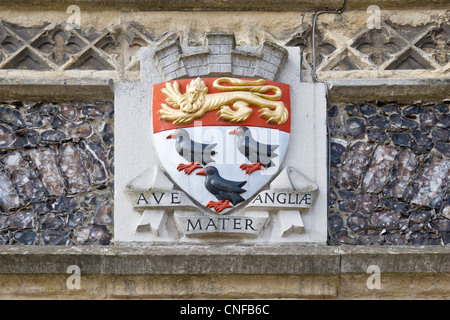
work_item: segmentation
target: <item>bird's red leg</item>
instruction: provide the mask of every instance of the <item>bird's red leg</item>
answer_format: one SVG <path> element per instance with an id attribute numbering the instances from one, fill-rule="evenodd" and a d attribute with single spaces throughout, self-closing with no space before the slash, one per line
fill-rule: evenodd
<path id="1" fill-rule="evenodd" d="M 180 171 L 184 170 L 185 174 L 190 174 L 195 170 L 203 167 L 197 162 L 192 162 L 189 164 L 180 164 L 177 166 L 177 170 Z"/>
<path id="2" fill-rule="evenodd" d="M 205 206 L 208 208 L 213 208 L 223 203 L 222 199 L 221 201 L 217 202 L 213 201 L 209 201 L 207 205 Z"/>
<path id="3" fill-rule="evenodd" d="M 248 164 L 242 164 L 240 167 L 240 169 L 245 170 L 247 174 L 250 174 L 258 170 L 263 170 L 263 169 L 260 162 L 256 163 Z"/>
<path id="4" fill-rule="evenodd" d="M 225 200 L 225 202 L 221 201 L 222 202 L 224 202 L 222 204 L 214 206 L 214 210 L 217 212 L 220 212 L 228 208 L 232 208 L 233 206 L 229 204 L 229 200 Z"/>

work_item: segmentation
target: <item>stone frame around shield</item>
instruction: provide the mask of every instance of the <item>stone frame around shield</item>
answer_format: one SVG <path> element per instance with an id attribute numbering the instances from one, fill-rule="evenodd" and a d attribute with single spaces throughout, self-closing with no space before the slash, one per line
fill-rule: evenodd
<path id="1" fill-rule="evenodd" d="M 233 36 L 227 33 L 208 35 L 206 47 L 193 47 L 181 48 L 176 41 L 163 47 L 147 47 L 141 49 L 141 81 L 115 83 L 115 171 L 114 242 L 176 243 L 210 243 L 235 241 L 239 243 L 267 244 L 286 243 L 327 243 L 327 165 L 326 96 L 324 84 L 300 83 L 300 53 L 298 47 L 279 47 L 266 41 L 262 47 L 235 47 Z M 256 78 L 264 78 L 288 84 L 290 88 L 292 121 L 291 140 L 278 175 L 244 207 L 224 216 L 212 215 L 198 207 L 188 194 L 179 189 L 165 174 L 158 165 L 158 159 L 152 143 L 152 88 L 154 84 L 170 80 L 196 76 L 222 76 Z M 193 72 L 186 61 L 189 52 L 192 61 L 193 51 L 202 62 Z M 285 52 L 285 57 L 278 60 L 277 69 L 273 68 L 275 57 L 267 58 L 267 53 Z M 251 60 L 247 65 L 253 65 L 253 70 L 238 68 L 243 56 Z M 171 74 L 166 73 L 161 63 L 162 58 L 173 63 Z M 157 57 L 162 49 L 170 49 L 175 59 L 167 54 L 163 58 Z M 218 69 L 216 61 L 223 61 Z"/>

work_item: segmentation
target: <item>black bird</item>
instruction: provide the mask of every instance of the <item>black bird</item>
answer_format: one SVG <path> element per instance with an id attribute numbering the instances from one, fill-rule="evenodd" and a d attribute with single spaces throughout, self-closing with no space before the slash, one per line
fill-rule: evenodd
<path id="1" fill-rule="evenodd" d="M 246 200 L 239 194 L 246 192 L 246 190 L 241 188 L 248 182 L 246 181 L 233 181 L 222 178 L 220 175 L 217 168 L 212 166 L 207 166 L 204 170 L 200 170 L 195 174 L 206 176 L 205 182 L 205 186 L 207 190 L 217 198 L 220 202 L 210 201 L 207 205 L 208 208 L 214 208 L 216 212 L 220 212 L 225 209 L 233 207 L 229 203 L 231 202 L 234 206 Z"/>
<path id="2" fill-rule="evenodd" d="M 264 144 L 255 140 L 254 140 L 248 127 L 242 126 L 240 127 L 229 132 L 229 133 L 237 136 L 238 138 L 237 145 L 239 152 L 243 154 L 252 164 L 242 164 L 240 167 L 241 169 L 246 171 L 247 174 L 251 174 L 253 172 L 257 170 L 261 170 L 261 167 L 268 168 L 274 165 L 272 158 L 279 156 L 274 151 L 280 146 L 274 145 Z"/>
<path id="3" fill-rule="evenodd" d="M 175 144 L 175 148 L 178 154 L 179 154 L 188 161 L 190 161 L 190 164 L 180 164 L 176 167 L 178 171 L 184 170 L 186 174 L 192 173 L 196 169 L 203 167 L 199 164 L 205 165 L 208 163 L 215 161 L 210 157 L 216 153 L 213 149 L 218 143 L 206 144 L 196 142 L 191 139 L 188 131 L 184 129 L 178 129 L 166 137 L 166 139 L 176 139 Z"/>

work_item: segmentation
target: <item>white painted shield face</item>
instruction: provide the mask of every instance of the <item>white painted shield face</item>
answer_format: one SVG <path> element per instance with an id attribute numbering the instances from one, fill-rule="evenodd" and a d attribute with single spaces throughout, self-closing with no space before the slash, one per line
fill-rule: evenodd
<path id="1" fill-rule="evenodd" d="M 222 214 L 227 213 L 245 204 L 247 200 L 251 199 L 278 173 L 286 152 L 289 143 L 290 133 L 271 128 L 248 126 L 247 137 L 247 153 L 244 147 L 239 148 L 239 136 L 229 133 L 242 126 L 201 126 L 200 120 L 191 127 L 180 129 L 185 131 L 183 139 L 186 143 L 186 133 L 191 142 L 182 144 L 179 139 L 174 138 L 177 129 L 160 131 L 153 134 L 154 145 L 160 161 L 160 165 L 171 179 L 189 196 L 195 201 L 206 208 L 211 201 L 217 202 L 220 200 L 217 195 L 208 190 L 206 185 L 207 177 L 196 174 L 209 167 L 216 167 L 218 174 L 210 178 L 220 182 L 224 180 L 239 182 L 244 192 L 240 191 L 239 195 L 243 200 L 219 212 L 210 207 L 211 213 Z M 259 148 L 264 145 L 270 145 L 274 151 L 269 154 L 270 165 L 262 166 L 262 170 L 257 170 L 249 174 L 241 168 L 242 164 L 251 165 L 255 160 L 252 150 L 265 149 L 258 152 L 263 156 L 267 156 L 266 147 Z M 206 152 L 203 156 L 205 163 L 200 163 L 195 167 L 191 167 L 192 171 L 189 175 L 183 169 L 194 159 L 191 155 L 189 147 L 180 149 L 180 145 L 185 146 L 198 146 L 190 149 L 194 149 L 201 155 L 203 149 L 194 143 L 204 143 Z"/>

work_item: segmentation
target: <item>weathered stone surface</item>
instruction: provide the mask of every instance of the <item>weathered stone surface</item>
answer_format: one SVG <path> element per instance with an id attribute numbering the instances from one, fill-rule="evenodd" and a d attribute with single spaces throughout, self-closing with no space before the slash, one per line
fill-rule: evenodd
<path id="1" fill-rule="evenodd" d="M 447 129 L 437 128 L 433 130 L 432 131 L 431 133 L 433 138 L 436 142 L 449 142 L 450 140 L 450 130 Z"/>
<path id="2" fill-rule="evenodd" d="M 331 166 L 340 166 L 342 163 L 343 157 L 346 151 L 346 146 L 336 141 L 332 141 L 331 143 L 330 150 L 330 154 Z"/>
<path id="3" fill-rule="evenodd" d="M 450 158 L 450 143 L 437 143 L 435 146 L 435 147 L 439 152 L 445 156 Z"/>
<path id="4" fill-rule="evenodd" d="M 431 110 L 427 110 L 427 111 L 422 113 L 419 115 L 420 125 L 420 130 L 424 133 L 429 133 L 430 129 L 431 129 L 437 124 L 438 120 L 438 119 L 435 113 Z"/>
<path id="5" fill-rule="evenodd" d="M 445 218 L 441 217 L 443 218 L 432 219 L 430 223 L 430 226 L 434 229 L 438 231 L 445 232 L 449 232 L 450 230 L 450 219 Z"/>
<path id="6" fill-rule="evenodd" d="M 369 194 L 360 194 L 358 195 L 357 195 L 355 200 L 357 205 L 357 212 L 362 213 L 371 213 L 378 205 L 379 201 L 378 196 Z"/>
<path id="7" fill-rule="evenodd" d="M 373 150 L 371 145 L 367 143 L 359 141 L 351 147 L 343 166 L 341 175 L 341 179 L 340 183 L 342 187 L 350 190 L 354 190 L 358 188 L 362 175 L 370 159 L 370 156 Z"/>
<path id="8" fill-rule="evenodd" d="M 404 149 L 399 152 L 397 159 L 397 162 L 394 167 L 392 172 L 391 177 L 389 184 L 385 187 L 384 193 L 388 196 L 392 197 L 401 198 L 405 197 L 409 189 L 408 188 L 411 184 L 416 173 L 416 170 L 419 163 L 419 159 L 410 149 Z"/>
<path id="9" fill-rule="evenodd" d="M 81 113 L 82 115 L 87 117 L 90 118 L 95 118 L 103 116 L 104 112 L 103 107 L 99 105 L 88 105 L 83 107 L 82 106 Z"/>
<path id="10" fill-rule="evenodd" d="M 379 245 L 383 244 L 385 240 L 383 235 L 380 234 L 376 232 L 375 232 L 359 236 L 357 240 L 357 244 L 362 245 Z"/>
<path id="11" fill-rule="evenodd" d="M 386 208 L 392 211 L 399 212 L 403 215 L 406 215 L 406 213 L 409 207 L 408 208 L 408 204 L 391 199 L 388 198 L 386 199 L 381 200 L 381 204 Z"/>
<path id="12" fill-rule="evenodd" d="M 56 160 L 56 156 L 51 148 L 41 148 L 39 149 L 33 149 L 29 150 L 30 157 L 38 171 L 41 179 L 49 195 L 61 196 L 65 194 L 66 190 L 65 191 L 64 179 L 60 173 L 58 167 Z"/>
<path id="13" fill-rule="evenodd" d="M 25 202 L 33 201 L 37 201 L 43 198 L 45 194 L 43 185 L 32 168 L 19 151 L 14 152 L 9 154 L 3 158 L 3 163 L 11 178 L 11 180 L 16 187 Z"/>
<path id="14" fill-rule="evenodd" d="M 369 104 L 364 104 L 359 107 L 360 111 L 364 116 L 368 116 L 372 115 L 376 113 L 376 108 L 373 106 Z"/>
<path id="15" fill-rule="evenodd" d="M 450 160 L 446 159 L 442 159 L 435 156 L 432 156 L 427 163 L 418 180 L 415 187 L 416 193 L 412 198 L 411 203 L 417 204 L 423 206 L 428 206 L 434 208 L 439 207 L 444 196 L 444 192 L 447 187 L 449 180 L 449 174 Z"/>
<path id="16" fill-rule="evenodd" d="M 110 123 L 106 123 L 103 129 L 102 134 L 102 139 L 105 143 L 110 144 L 114 142 L 114 127 Z"/>
<path id="17" fill-rule="evenodd" d="M 423 134 L 418 130 L 414 130 L 412 133 L 414 140 L 411 144 L 411 148 L 416 151 L 422 153 L 427 153 L 433 148 L 434 144 L 431 138 Z"/>
<path id="18" fill-rule="evenodd" d="M 44 118 L 40 113 L 36 112 L 31 112 L 26 115 L 25 120 L 26 126 L 29 128 L 39 128 L 43 126 L 44 124 Z"/>
<path id="19" fill-rule="evenodd" d="M 80 211 L 77 211 L 68 215 L 67 224 L 68 227 L 76 227 L 80 225 L 86 220 L 86 216 Z"/>
<path id="20" fill-rule="evenodd" d="M 382 130 L 381 129 L 372 127 L 368 129 L 367 134 L 368 141 L 373 142 L 380 142 L 380 143 L 384 142 L 388 139 L 388 135 Z"/>
<path id="21" fill-rule="evenodd" d="M 341 230 L 343 226 L 343 222 L 342 218 L 338 215 L 332 215 L 331 217 L 330 215 L 328 222 L 329 220 L 329 225 L 332 230 L 335 231 Z"/>
<path id="22" fill-rule="evenodd" d="M 400 227 L 401 221 L 401 214 L 397 212 L 374 212 L 371 217 L 369 221 L 371 226 L 376 229 L 387 229 L 385 230 L 397 229 Z"/>
<path id="23" fill-rule="evenodd" d="M 63 143 L 59 149 L 59 157 L 61 169 L 63 173 L 66 178 L 70 192 L 74 193 L 86 191 L 90 185 L 89 180 L 84 167 L 81 160 L 80 153 L 77 147 L 72 143 Z"/>
<path id="24" fill-rule="evenodd" d="M 389 243 L 395 245 L 405 245 L 406 243 L 406 239 L 403 235 L 396 233 L 390 233 L 385 236 L 385 240 Z"/>
<path id="25" fill-rule="evenodd" d="M 417 232 L 413 232 L 410 236 L 410 241 L 412 245 L 439 245 L 440 243 L 439 239 L 435 236 L 428 233 Z"/>
<path id="26" fill-rule="evenodd" d="M 56 211 L 63 213 L 67 213 L 72 212 L 78 207 L 78 202 L 76 198 L 74 197 L 59 197 L 55 203 L 54 207 Z"/>
<path id="27" fill-rule="evenodd" d="M 374 115 L 368 118 L 372 126 L 375 126 L 383 130 L 390 129 L 390 124 L 389 120 L 385 117 L 380 115 Z"/>

